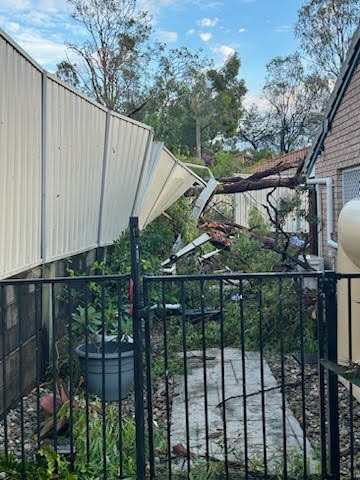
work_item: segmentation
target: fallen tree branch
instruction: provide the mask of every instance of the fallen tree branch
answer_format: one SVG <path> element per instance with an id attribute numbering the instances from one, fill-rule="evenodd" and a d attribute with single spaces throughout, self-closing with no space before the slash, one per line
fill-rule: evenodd
<path id="1" fill-rule="evenodd" d="M 304 161 L 303 159 L 300 163 L 296 162 L 285 164 L 279 164 L 262 172 L 258 172 L 247 178 L 237 176 L 231 177 L 224 177 L 219 179 L 219 184 L 214 191 L 214 195 L 220 194 L 241 193 L 246 191 L 263 190 L 261 189 L 283 187 L 293 189 L 300 184 L 303 183 L 303 177 L 301 173 Z M 185 193 L 185 196 L 197 196 L 204 188 L 203 184 L 189 188 Z M 284 177 L 278 174 L 295 167 L 298 169 L 293 177 Z M 270 177 L 274 175 L 279 175 L 278 177 Z"/>
<path id="2" fill-rule="evenodd" d="M 293 264 L 298 265 L 307 270 L 317 270 L 310 266 L 305 257 L 303 260 L 298 256 L 304 253 L 305 246 L 297 249 L 294 254 L 290 253 L 287 249 L 281 248 L 277 245 L 275 239 L 272 237 L 261 234 L 252 229 L 240 225 L 232 221 L 216 221 L 214 220 L 209 222 L 203 220 L 202 228 L 214 239 L 211 242 L 217 246 L 221 245 L 223 247 L 227 248 L 231 247 L 232 243 L 229 237 L 235 233 L 235 230 L 246 231 L 255 239 L 261 242 L 264 248 L 269 249 L 283 256 L 284 259 L 288 259 Z M 221 243 L 222 239 L 226 239 L 226 243 Z"/>
<path id="3" fill-rule="evenodd" d="M 272 387 L 265 388 L 245 395 L 241 394 L 239 395 L 231 396 L 220 402 L 216 405 L 216 408 L 223 406 L 227 401 L 238 398 L 248 398 L 261 394 L 280 389 L 290 388 L 294 388 L 302 385 L 303 381 L 303 379 L 298 380 L 300 381 L 294 382 L 293 382 L 281 385 L 277 385 Z M 306 376 L 306 379 L 309 379 L 318 374 L 317 372 L 312 372 Z"/>

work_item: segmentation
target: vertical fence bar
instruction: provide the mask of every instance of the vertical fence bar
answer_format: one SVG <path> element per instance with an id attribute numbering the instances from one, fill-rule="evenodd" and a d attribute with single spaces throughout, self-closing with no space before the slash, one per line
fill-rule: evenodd
<path id="1" fill-rule="evenodd" d="M 332 479 L 337 480 L 340 478 L 340 459 L 339 436 L 338 401 L 338 380 L 336 374 L 328 370 L 327 376 L 328 380 L 328 413 L 329 459 L 330 475 Z M 327 359 L 337 363 L 337 313 L 336 290 L 336 274 L 332 272 L 325 273 L 324 286 L 326 315 L 327 337 Z"/>
<path id="2" fill-rule="evenodd" d="M 299 283 L 298 294 L 298 308 L 299 316 L 300 338 L 300 355 L 301 391 L 301 404 L 303 432 L 303 477 L 307 479 L 307 447 L 306 438 L 307 431 L 306 406 L 305 383 L 305 373 L 304 362 L 305 364 L 304 353 L 305 346 L 304 337 L 304 325 L 303 296 L 304 290 L 303 281 L 303 277 L 298 278 Z"/>
<path id="3" fill-rule="evenodd" d="M 36 381 L 36 440 L 37 448 L 40 449 L 41 440 L 40 437 L 40 391 L 41 377 L 43 370 L 41 360 L 42 351 L 41 349 L 40 336 L 42 315 L 41 310 L 41 285 L 36 282 L 34 291 L 35 299 L 35 352 L 36 374 L 35 383 Z"/>
<path id="4" fill-rule="evenodd" d="M 146 375 L 145 382 L 146 380 L 147 408 L 148 414 L 147 418 L 148 430 L 149 458 L 149 471 L 151 480 L 155 479 L 155 466 L 154 462 L 155 458 L 154 442 L 153 413 L 153 397 L 152 374 L 152 356 L 150 336 L 149 314 L 147 309 L 145 325 L 145 351 L 146 371 Z M 149 306 L 149 283 L 145 278 L 143 283 L 144 301 L 144 305 Z"/>
<path id="5" fill-rule="evenodd" d="M 239 289 L 240 305 L 240 332 L 241 354 L 242 376 L 242 385 L 243 407 L 244 441 L 244 456 L 245 478 L 246 480 L 249 478 L 248 437 L 247 400 L 246 370 L 245 340 L 245 328 L 244 297 L 244 290 L 243 281 L 244 280 L 240 279 Z"/>
<path id="6" fill-rule="evenodd" d="M 168 457 L 167 461 L 168 467 L 168 479 L 171 480 L 172 478 L 172 468 L 171 445 L 171 415 L 170 408 L 169 385 L 169 369 L 168 346 L 168 340 L 167 319 L 165 307 L 166 302 L 166 298 L 165 285 L 162 281 L 161 288 L 162 312 L 162 329 L 163 337 L 164 359 L 164 375 L 166 398 L 166 402 L 167 438 L 166 440 Z M 183 306 L 183 296 L 181 299 L 181 303 Z"/>
<path id="7" fill-rule="evenodd" d="M 225 343 L 224 324 L 224 289 L 223 280 L 220 280 L 220 299 L 219 297 L 220 305 L 220 338 L 221 360 L 221 389 L 222 411 L 223 432 L 225 467 L 225 479 L 228 480 L 229 478 L 229 460 L 227 434 L 226 409 L 226 396 L 225 373 L 225 360 L 224 347 Z"/>
<path id="8" fill-rule="evenodd" d="M 24 420 L 25 411 L 24 410 L 24 395 L 25 391 L 24 386 L 24 335 L 23 331 L 24 327 L 24 319 L 23 296 L 23 291 L 24 289 L 22 285 L 18 286 L 16 294 L 18 307 L 18 344 L 19 366 L 19 381 L 20 411 L 20 432 L 21 450 L 22 478 L 26 479 L 25 464 L 25 449 L 24 447 L 25 443 Z"/>
<path id="9" fill-rule="evenodd" d="M 209 443 L 209 418 L 208 395 L 207 362 L 207 356 L 206 352 L 207 346 L 206 335 L 206 331 L 204 309 L 204 281 L 205 280 L 201 279 L 200 284 L 200 293 L 201 315 L 202 349 L 203 365 L 203 374 L 204 396 L 204 409 L 205 431 L 206 459 L 208 463 L 210 458 Z"/>
<path id="10" fill-rule="evenodd" d="M 286 413 L 286 396 L 285 359 L 285 337 L 286 327 L 284 317 L 283 291 L 284 287 L 282 278 L 278 278 L 279 304 L 279 309 L 278 313 L 279 317 L 280 341 L 280 351 L 281 373 L 281 387 L 282 409 L 282 423 L 283 445 L 283 476 L 284 480 L 288 479 L 287 452 L 287 436 Z"/>
<path id="11" fill-rule="evenodd" d="M 319 375 L 319 381 L 320 413 L 320 432 L 319 430 L 320 438 L 321 462 L 321 471 L 322 473 L 321 478 L 323 479 L 327 478 L 327 456 L 326 433 L 326 421 L 325 404 L 326 400 L 325 393 L 325 379 L 324 368 L 320 361 L 318 361 Z M 325 357 L 324 339 L 326 334 L 324 326 L 324 277 L 318 278 L 317 291 L 317 321 L 318 343 L 319 360 Z"/>
<path id="12" fill-rule="evenodd" d="M 144 402 L 143 398 L 144 382 L 143 374 L 141 316 L 141 291 L 139 234 L 138 217 L 130 217 L 131 261 L 131 275 L 134 287 L 134 300 L 133 323 L 134 349 L 134 372 L 135 394 L 135 412 L 136 434 L 137 467 L 137 480 L 145 480 L 146 471 L 145 468 L 145 435 L 144 412 Z"/>
<path id="13" fill-rule="evenodd" d="M 258 291 L 259 325 L 259 340 L 260 362 L 261 391 L 261 400 L 262 422 L 263 453 L 264 463 L 264 480 L 268 480 L 267 448 L 266 439 L 266 410 L 265 387 L 265 377 L 264 364 L 265 360 L 264 355 L 264 346 L 263 317 L 263 279 L 259 278 Z"/>
<path id="14" fill-rule="evenodd" d="M 56 303 L 55 288 L 55 282 L 50 282 L 51 316 L 52 329 L 51 348 L 51 362 L 52 378 L 53 412 L 53 429 L 54 433 L 53 438 L 53 447 L 55 451 L 57 451 L 58 443 L 58 432 L 56 427 L 57 423 L 57 414 L 56 416 L 57 408 L 58 382 L 57 359 L 57 338 L 58 334 L 56 316 L 55 301 Z"/>
<path id="15" fill-rule="evenodd" d="M 354 459 L 354 427 L 353 404 L 353 385 L 350 381 L 349 386 L 349 425 L 350 447 L 350 470 L 351 480 L 354 479 L 354 466 L 355 468 Z M 353 350 L 352 346 L 353 342 L 352 335 L 352 303 L 351 278 L 348 278 L 347 281 L 348 299 L 347 297 L 348 313 L 348 357 L 349 363 L 351 366 L 353 359 Z"/>
<path id="16" fill-rule="evenodd" d="M 2 371 L 3 393 L 2 395 L 3 399 L 3 412 L 4 416 L 3 423 L 3 439 L 4 443 L 3 447 L 5 456 L 8 457 L 8 434 L 7 411 L 7 354 L 6 356 L 7 348 L 7 328 L 5 310 L 6 305 L 5 296 L 5 287 L 1 285 L 0 294 L 0 308 L 1 318 L 2 336 L 1 334 L 2 342 L 2 363 L 3 367 Z"/>
<path id="17" fill-rule="evenodd" d="M 182 308 L 181 322 L 182 328 L 182 345 L 183 357 L 184 379 L 185 411 L 185 430 L 186 434 L 187 466 L 187 474 L 189 478 L 190 476 L 191 461 L 190 454 L 190 433 L 189 410 L 189 402 L 188 379 L 187 349 L 187 328 L 186 321 L 185 308 Z M 181 299 L 181 304 L 184 305 L 184 301 L 185 293 L 184 282 L 182 282 L 181 285 L 180 295 Z"/>
<path id="18" fill-rule="evenodd" d="M 120 470 L 119 468 L 120 478 L 124 477 L 123 476 L 123 460 L 124 456 L 122 446 L 123 440 L 122 417 L 122 411 L 123 407 L 122 400 L 122 387 L 121 389 L 122 381 L 122 370 L 121 365 L 122 359 L 120 354 L 118 360 L 118 373 L 119 371 L 118 380 L 118 392 L 120 392 L 119 398 L 118 411 L 118 417 L 119 439 L 118 446 L 120 454 L 119 457 Z M 116 284 L 117 302 L 118 319 L 117 326 L 117 333 L 118 339 L 122 339 L 123 333 L 121 327 L 121 312 L 123 307 L 121 303 L 121 291 L 119 282 L 117 280 Z M 131 304 L 130 306 L 130 312 L 131 310 Z M 130 298 L 130 292 L 129 295 Z"/>
<path id="19" fill-rule="evenodd" d="M 63 294 L 67 297 L 66 315 L 68 319 L 68 344 L 69 366 L 69 396 L 70 400 L 69 407 L 69 424 L 70 462 L 73 469 L 75 458 L 74 431 L 74 403 L 73 401 L 75 393 L 74 382 L 73 347 L 73 323 L 72 312 L 73 308 L 71 291 L 69 283 L 67 283 L 63 286 L 65 293 Z"/>

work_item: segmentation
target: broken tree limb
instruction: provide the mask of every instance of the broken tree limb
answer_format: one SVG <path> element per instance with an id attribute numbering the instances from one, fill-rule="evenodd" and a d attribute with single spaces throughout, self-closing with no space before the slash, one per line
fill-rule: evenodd
<path id="1" fill-rule="evenodd" d="M 237 231 L 242 231 L 247 232 L 255 239 L 261 242 L 264 248 L 271 250 L 281 255 L 295 265 L 299 265 L 306 270 L 313 270 L 305 258 L 303 259 L 298 257 L 304 253 L 304 248 L 302 247 L 296 250 L 295 255 L 288 251 L 288 246 L 285 248 L 281 248 L 277 243 L 273 237 L 261 234 L 255 230 L 244 227 L 232 221 L 219 221 L 213 220 L 208 222 L 204 219 L 201 226 L 211 238 L 211 243 L 215 243 L 217 246 L 221 245 L 226 248 L 231 247 L 232 243 L 230 237 Z"/>
<path id="2" fill-rule="evenodd" d="M 214 194 L 222 194 L 239 193 L 247 191 L 260 190 L 268 188 L 284 187 L 292 189 L 304 182 L 301 173 L 304 160 L 300 162 L 296 162 L 285 164 L 279 164 L 262 172 L 257 172 L 247 178 L 237 176 L 231 177 L 224 177 L 219 179 L 219 183 L 214 192 Z M 190 188 L 185 192 L 185 196 L 195 196 L 200 194 L 204 187 L 203 185 L 199 185 Z M 297 168 L 296 174 L 292 177 L 284 177 L 279 175 L 281 173 L 292 168 Z"/>

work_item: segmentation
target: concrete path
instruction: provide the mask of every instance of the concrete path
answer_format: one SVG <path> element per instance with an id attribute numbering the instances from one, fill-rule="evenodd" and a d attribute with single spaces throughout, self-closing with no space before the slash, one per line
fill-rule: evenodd
<path id="1" fill-rule="evenodd" d="M 266 440 L 266 457 L 269 472 L 281 471 L 284 447 L 284 434 L 282 414 L 282 397 L 280 389 L 271 390 L 265 393 L 265 402 L 264 413 L 262 409 L 261 383 L 260 366 L 260 354 L 256 352 L 246 352 L 245 356 L 247 435 L 248 464 L 249 468 L 264 466 L 264 427 Z M 201 455 L 206 454 L 204 372 L 201 351 L 189 351 L 187 355 L 189 368 L 187 384 L 188 394 L 188 409 L 190 437 L 189 447 L 186 442 L 186 420 L 185 385 L 183 376 L 176 376 L 176 389 L 172 407 L 171 446 L 181 443 L 193 453 Z M 245 431 L 241 350 L 227 347 L 224 352 L 225 388 L 226 422 L 228 458 L 231 463 L 233 461 L 245 465 Z M 222 399 L 221 352 L 217 349 L 208 349 L 206 364 L 208 419 L 208 439 L 210 456 L 224 460 L 224 429 Z M 302 457 L 304 448 L 303 430 L 287 405 L 285 427 L 288 458 Z M 268 365 L 264 361 L 264 390 L 278 385 Z M 307 439 L 305 445 L 310 471 L 314 468 L 316 455 Z"/>

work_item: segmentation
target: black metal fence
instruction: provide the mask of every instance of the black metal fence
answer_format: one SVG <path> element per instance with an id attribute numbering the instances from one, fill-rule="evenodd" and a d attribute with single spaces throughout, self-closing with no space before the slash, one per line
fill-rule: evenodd
<path id="1" fill-rule="evenodd" d="M 337 381 L 333 374 L 326 372 L 319 361 L 324 357 L 336 360 L 336 302 L 334 276 L 287 274 L 241 275 L 146 278 L 144 286 L 145 298 L 157 298 L 159 303 L 157 323 L 145 334 L 147 367 L 149 451 L 149 468 L 152 478 L 178 478 L 202 478 L 199 472 L 207 472 L 209 478 L 325 478 L 336 477 L 339 463 Z M 154 439 L 154 418 L 166 440 L 165 457 Z M 164 395 L 161 402 L 166 411 L 159 415 L 158 388 Z M 154 379 L 161 383 L 154 391 Z"/>
<path id="2" fill-rule="evenodd" d="M 153 479 L 280 478 L 358 478 L 360 465 L 358 456 L 360 407 L 356 399 L 357 391 L 345 385 L 320 362 L 324 358 L 352 363 L 356 345 L 353 296 L 360 276 L 329 273 L 232 274 L 228 275 L 145 277 L 141 283 L 139 274 L 130 275 L 0 281 L 1 343 L 1 441 L 3 452 L 0 471 L 13 462 L 18 476 L 4 478 L 34 478 L 34 468 L 58 453 L 51 463 L 55 478 L 67 478 L 65 472 L 74 471 L 80 479 L 149 478 Z M 345 292 L 345 321 L 339 317 L 339 331 L 348 332 L 340 342 L 342 359 L 338 354 L 336 290 L 340 282 Z"/>

